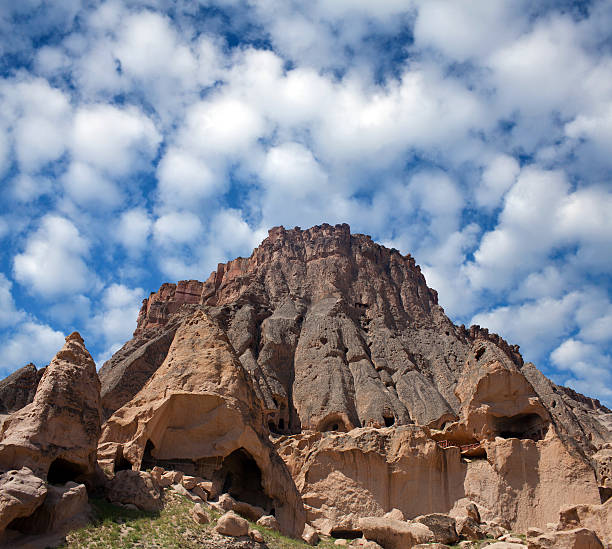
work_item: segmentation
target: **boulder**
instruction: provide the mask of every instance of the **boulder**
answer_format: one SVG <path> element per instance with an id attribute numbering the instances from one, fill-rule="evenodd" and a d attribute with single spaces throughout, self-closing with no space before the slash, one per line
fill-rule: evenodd
<path id="1" fill-rule="evenodd" d="M 191 515 L 194 521 L 199 524 L 208 524 L 210 521 L 210 517 L 208 512 L 204 506 L 200 503 L 196 503 L 193 507 L 191 511 Z"/>
<path id="2" fill-rule="evenodd" d="M 436 543 L 426 544 L 419 544 L 412 547 L 412 549 L 449 549 L 451 548 L 447 545 L 441 543 L 435 542 Z"/>
<path id="3" fill-rule="evenodd" d="M 173 491 L 185 497 L 189 500 L 195 503 L 200 503 L 202 500 L 196 495 L 192 493 L 188 490 L 181 484 L 175 484 L 170 487 Z"/>
<path id="4" fill-rule="evenodd" d="M 0 533 L 16 518 L 30 516 L 43 502 L 47 494 L 48 490 L 44 481 L 38 477 L 26 466 L 18 470 L 11 470 L 0 474 Z"/>
<path id="5" fill-rule="evenodd" d="M 69 482 L 62 486 L 48 485 L 47 494 L 42 505 L 37 508 L 31 516 L 15 520 L 12 524 L 12 528 L 28 534 L 40 534 L 59 530 L 65 525 L 73 526 L 77 524 L 81 526 L 87 523 L 89 510 L 87 491 L 85 485 Z"/>
<path id="6" fill-rule="evenodd" d="M 369 540 L 375 541 L 386 549 L 403 549 L 421 543 L 434 542 L 434 535 L 430 529 L 423 524 L 417 523 L 409 523 L 381 517 L 364 517 L 359 520 L 359 525 L 364 537 Z"/>
<path id="7" fill-rule="evenodd" d="M 594 532 L 585 528 L 579 528 L 570 530 L 548 532 L 535 538 L 528 538 L 527 545 L 529 549 L 604 549 L 603 544 Z"/>
<path id="8" fill-rule="evenodd" d="M 249 537 L 254 541 L 258 543 L 265 543 L 265 540 L 263 535 L 259 530 L 250 528 L 248 532 Z"/>
<path id="9" fill-rule="evenodd" d="M 499 541 L 486 546 L 490 549 L 527 549 L 527 546 L 521 543 L 513 543 L 506 541 Z"/>
<path id="10" fill-rule="evenodd" d="M 384 517 L 396 520 L 403 521 L 405 520 L 405 517 L 402 511 L 396 508 L 393 508 L 392 510 L 384 514 Z"/>
<path id="11" fill-rule="evenodd" d="M 366 549 L 383 549 L 379 544 L 373 541 L 363 538 L 359 538 L 352 541 L 349 546 L 353 548 Z"/>
<path id="12" fill-rule="evenodd" d="M 96 371 L 96 366 L 80 335 L 76 331 L 66 338 L 66 343 L 47 367 L 38 385 L 33 401 L 7 418 L 0 429 L 0 469 L 26 466 L 52 483 L 64 483 L 95 472 L 97 444 L 101 429 L 100 383 Z"/>
<path id="13" fill-rule="evenodd" d="M 280 527 L 275 517 L 271 515 L 266 515 L 261 517 L 257 520 L 257 524 L 273 530 L 279 531 Z"/>
<path id="14" fill-rule="evenodd" d="M 319 537 L 317 532 L 310 524 L 306 523 L 301 537 L 307 544 L 311 545 L 315 545 L 319 542 Z"/>
<path id="15" fill-rule="evenodd" d="M 150 473 L 142 471 L 123 470 L 117 472 L 114 477 L 106 484 L 106 496 L 109 501 L 124 504 L 133 504 L 143 511 L 154 512 L 161 510 L 163 506 L 160 490 Z"/>
<path id="16" fill-rule="evenodd" d="M 200 485 L 196 485 L 191 491 L 195 496 L 199 497 L 202 501 L 206 502 L 208 499 L 208 494 Z"/>
<path id="17" fill-rule="evenodd" d="M 448 515 L 440 514 L 431 514 L 427 515 L 421 516 L 415 518 L 414 521 L 421 523 L 428 527 L 433 533 L 435 542 L 443 544 L 452 544 L 458 541 L 459 537 L 456 530 L 456 520 Z"/>
<path id="18" fill-rule="evenodd" d="M 233 509 L 236 513 L 251 521 L 256 522 L 262 517 L 266 515 L 266 511 L 262 508 L 245 502 L 239 501 L 235 501 Z M 276 523 L 278 526 L 278 521 Z"/>
<path id="19" fill-rule="evenodd" d="M 188 475 L 184 475 L 181 481 L 182 484 L 186 489 L 191 490 L 200 482 L 204 480 L 200 477 L 197 477 Z"/>
<path id="20" fill-rule="evenodd" d="M 466 504 L 465 509 L 468 517 L 472 518 L 476 523 L 480 523 L 481 521 L 481 517 L 478 508 L 475 503 L 471 502 L 470 502 Z"/>
<path id="21" fill-rule="evenodd" d="M 461 517 L 456 520 L 456 530 L 459 536 L 468 540 L 477 540 L 484 539 L 486 536 L 483 529 L 473 518 L 469 517 Z"/>
<path id="22" fill-rule="evenodd" d="M 218 519 L 217 524 L 214 529 L 217 533 L 228 536 L 235 537 L 239 537 L 248 535 L 249 529 L 248 521 L 238 515 L 232 511 L 228 511 Z"/>
<path id="23" fill-rule="evenodd" d="M 221 494 L 218 499 L 218 501 L 214 503 L 217 508 L 225 512 L 233 510 L 237 502 L 228 494 Z"/>

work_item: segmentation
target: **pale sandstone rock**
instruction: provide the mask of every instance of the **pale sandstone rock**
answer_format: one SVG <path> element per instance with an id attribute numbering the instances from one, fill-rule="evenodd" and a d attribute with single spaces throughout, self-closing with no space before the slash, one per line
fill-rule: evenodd
<path id="1" fill-rule="evenodd" d="M 528 539 L 528 549 L 603 549 L 603 545 L 597 536 L 594 532 L 585 528 L 576 528 L 578 529 L 560 531 L 548 532 L 540 536 Z"/>
<path id="2" fill-rule="evenodd" d="M 544 534 L 544 530 L 539 528 L 531 527 L 526 530 L 526 533 L 527 537 L 536 537 L 541 535 Z"/>
<path id="3" fill-rule="evenodd" d="M 498 541 L 497 543 L 493 543 L 490 545 L 486 545 L 491 549 L 527 549 L 527 546 L 521 543 L 513 543 L 506 541 Z"/>
<path id="4" fill-rule="evenodd" d="M 31 515 L 43 502 L 47 493 L 47 488 L 44 481 L 34 475 L 32 471 L 26 467 L 16 470 L 11 470 L 0 474 L 0 532 L 2 532 L 14 519 Z"/>
<path id="5" fill-rule="evenodd" d="M 196 477 L 188 475 L 184 475 L 181 481 L 182 484 L 186 489 L 191 490 L 200 482 L 204 480 L 200 477 Z"/>
<path id="6" fill-rule="evenodd" d="M 48 485 L 47 494 L 42 504 L 30 516 L 19 519 L 13 523 L 12 528 L 27 534 L 41 534 L 60 530 L 65 525 L 78 525 L 82 526 L 88 522 L 89 516 L 88 496 L 85 485 L 69 482 L 62 486 Z"/>
<path id="7" fill-rule="evenodd" d="M 335 546 L 344 547 L 348 546 L 349 544 L 347 539 L 339 538 L 334 541 L 334 544 Z"/>
<path id="8" fill-rule="evenodd" d="M 196 485 L 191 491 L 192 493 L 203 501 L 206 502 L 208 499 L 208 494 L 200 485 Z"/>
<path id="9" fill-rule="evenodd" d="M 248 503 L 240 501 L 235 501 L 233 509 L 236 513 L 254 522 L 256 522 L 262 517 L 266 515 L 266 513 L 264 509 L 258 506 L 252 505 Z M 278 520 L 277 523 L 278 526 Z M 280 524 L 279 527 L 280 530 Z"/>
<path id="10" fill-rule="evenodd" d="M 456 530 L 459 536 L 466 538 L 469 540 L 477 540 L 484 539 L 486 536 L 480 524 L 477 523 L 473 518 L 469 517 L 461 517 L 456 520 Z"/>
<path id="11" fill-rule="evenodd" d="M 229 494 L 221 494 L 218 499 L 215 503 L 218 508 L 226 512 L 234 509 L 236 502 Z"/>
<path id="12" fill-rule="evenodd" d="M 434 536 L 430 529 L 424 525 L 419 523 L 409 523 L 381 517 L 364 517 L 359 520 L 359 526 L 365 538 L 377 542 L 386 549 L 403 549 L 421 543 L 433 542 Z"/>
<path id="13" fill-rule="evenodd" d="M 612 543 L 612 499 L 609 499 L 606 503 L 598 505 L 588 505 L 566 506 L 561 509 L 559 515 L 559 524 L 558 528 L 562 530 L 573 529 L 579 527 L 587 528 L 595 532 L 601 541 L 605 543 Z"/>
<path id="14" fill-rule="evenodd" d="M 383 515 L 385 518 L 390 518 L 395 520 L 404 521 L 405 517 L 402 511 L 396 508 L 393 508 L 392 510 L 388 512 Z"/>
<path id="15" fill-rule="evenodd" d="M 112 465 L 120 454 L 135 467 L 160 465 L 178 460 L 186 472 L 212 480 L 220 488 L 231 473 L 234 480 L 229 492 L 239 498 L 244 493 L 252 506 L 263 502 L 264 512 L 274 508 L 283 532 L 296 535 L 303 530 L 304 510 L 293 481 L 263 431 L 263 413 L 250 381 L 219 324 L 199 310 L 183 322 L 177 331 L 165 361 L 136 396 L 113 414 L 106 423 L 100 442 L 100 462 Z M 252 487 L 245 486 L 241 475 L 251 483 L 259 484 Z"/>
<path id="16" fill-rule="evenodd" d="M 161 486 L 162 482 L 162 477 L 165 472 L 163 468 L 156 466 L 151 470 L 151 475 L 154 480 Z M 171 482 L 168 484 L 167 485 L 171 484 Z"/>
<path id="17" fill-rule="evenodd" d="M 9 416 L 0 427 L 0 468 L 6 470 L 16 466 L 27 466 L 36 473 L 44 476 L 48 474 L 51 482 L 63 483 L 81 476 L 94 473 L 96 465 L 96 449 L 101 427 L 100 384 L 96 371 L 95 364 L 78 333 L 74 332 L 66 338 L 66 343 L 47 367 L 38 385 L 33 402 Z"/>
<path id="18" fill-rule="evenodd" d="M 214 529 L 218 533 L 226 536 L 239 537 L 248 535 L 249 527 L 248 521 L 238 515 L 232 511 L 229 511 L 218 519 L 217 524 Z"/>
<path id="19" fill-rule="evenodd" d="M 373 541 L 363 538 L 359 538 L 352 541 L 349 545 L 351 547 L 363 549 L 382 549 L 382 547 L 377 543 Z"/>
<path id="20" fill-rule="evenodd" d="M 264 543 L 265 541 L 264 537 L 260 531 L 256 529 L 249 529 L 248 536 L 254 541 L 258 543 Z"/>
<path id="21" fill-rule="evenodd" d="M 319 537 L 317 531 L 310 524 L 306 523 L 301 537 L 307 544 L 311 545 L 315 545 L 319 542 Z"/>
<path id="22" fill-rule="evenodd" d="M 435 543 L 421 544 L 416 545 L 411 548 L 413 549 L 450 549 L 448 545 L 436 542 Z"/>
<path id="23" fill-rule="evenodd" d="M 488 538 L 499 539 L 508 533 L 507 529 L 497 525 L 485 522 L 479 526 Z"/>
<path id="24" fill-rule="evenodd" d="M 150 473 L 142 471 L 123 470 L 116 472 L 114 478 L 107 482 L 106 491 L 106 496 L 109 501 L 127 504 L 133 504 L 143 511 L 148 511 L 152 512 L 161 510 L 163 505 L 159 488 Z"/>
<path id="25" fill-rule="evenodd" d="M 480 523 L 481 521 L 481 517 L 478 508 L 475 503 L 471 502 L 467 503 L 465 508 L 468 517 L 472 518 L 475 522 Z"/>
<path id="26" fill-rule="evenodd" d="M 274 516 L 270 515 L 266 515 L 259 518 L 256 523 L 259 525 L 275 530 L 279 530 L 280 526 L 278 522 Z"/>
<path id="27" fill-rule="evenodd" d="M 191 515 L 194 521 L 199 524 L 208 524 L 210 521 L 210 517 L 208 512 L 204 506 L 200 503 L 196 503 L 193 507 L 191 511 Z"/>
<path id="28" fill-rule="evenodd" d="M 434 513 L 432 514 L 416 517 L 414 520 L 428 527 L 433 533 L 435 542 L 443 544 L 451 544 L 457 542 L 459 539 L 456 529 L 456 523 L 455 519 L 447 515 Z"/>
<path id="29" fill-rule="evenodd" d="M 201 499 L 196 495 L 192 493 L 188 490 L 181 484 L 175 484 L 170 487 L 173 491 L 185 497 L 191 501 L 195 503 L 200 503 Z"/>

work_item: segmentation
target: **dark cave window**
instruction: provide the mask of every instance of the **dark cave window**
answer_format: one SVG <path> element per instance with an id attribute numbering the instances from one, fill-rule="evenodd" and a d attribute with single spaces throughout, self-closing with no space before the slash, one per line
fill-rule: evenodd
<path id="1" fill-rule="evenodd" d="M 284 430 L 285 426 L 285 423 L 283 418 L 281 418 L 280 420 L 279 418 L 278 426 L 280 430 Z"/>
<path id="2" fill-rule="evenodd" d="M 70 481 L 73 481 L 84 472 L 83 468 L 80 466 L 63 459 L 57 458 L 52 463 L 47 474 L 47 481 L 52 484 L 62 485 Z"/>
<path id="3" fill-rule="evenodd" d="M 385 427 L 389 427 L 394 425 L 395 421 L 395 417 L 392 415 L 385 415 L 383 416 Z"/>
<path id="4" fill-rule="evenodd" d="M 223 492 L 227 493 L 237 500 L 261 507 L 267 511 L 272 508 L 272 501 L 265 493 L 262 486 L 262 476 L 260 468 L 252 457 L 244 448 L 240 448 L 227 456 L 223 461 L 220 473 L 223 479 Z"/>
<path id="5" fill-rule="evenodd" d="M 485 347 L 481 347 L 476 351 L 475 356 L 476 360 L 479 360 L 485 352 Z"/>

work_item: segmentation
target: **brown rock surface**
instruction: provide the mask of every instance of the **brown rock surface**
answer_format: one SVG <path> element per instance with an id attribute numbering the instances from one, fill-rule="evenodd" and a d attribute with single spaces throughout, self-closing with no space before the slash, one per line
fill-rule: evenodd
<path id="1" fill-rule="evenodd" d="M 150 473 L 142 471 L 123 470 L 117 472 L 114 477 L 107 483 L 106 490 L 106 496 L 109 501 L 116 503 L 129 504 L 133 504 L 143 511 L 155 512 L 161 510 L 163 505 L 160 490 Z"/>
<path id="2" fill-rule="evenodd" d="M 535 538 L 528 538 L 527 549 L 604 549 L 603 545 L 597 536 L 594 532 L 585 528 L 576 528 L 578 529 L 549 532 Z"/>
<path id="3" fill-rule="evenodd" d="M 108 466 L 119 466 L 126 461 L 134 468 L 158 466 L 182 470 L 186 473 L 213 481 L 217 492 L 227 483 L 231 495 L 237 499 L 263 508 L 265 513 L 274 508 L 282 530 L 298 535 L 303 529 L 303 508 L 298 494 L 288 472 L 264 434 L 262 409 L 252 387 L 250 377 L 246 374 L 224 332 L 217 323 L 202 311 L 197 311 L 178 329 L 165 361 L 141 390 L 132 400 L 113 414 L 106 423 L 100 442 L 100 459 Z"/>
<path id="4" fill-rule="evenodd" d="M 84 474 L 94 473 L 96 463 L 96 448 L 101 428 L 100 384 L 94 362 L 86 348 L 80 335 L 75 332 L 66 338 L 66 342 L 45 370 L 37 389 L 33 402 L 9 416 L 0 428 L 0 468 L 7 469 L 16 466 L 28 466 L 39 475 L 48 476 L 50 482 L 66 482 Z"/>
<path id="5" fill-rule="evenodd" d="M 47 493 L 47 488 L 43 480 L 33 474 L 29 468 L 24 467 L 18 470 L 10 470 L 5 473 L 0 473 L 0 533 L 15 519 L 31 515 L 43 502 Z"/>
<path id="6" fill-rule="evenodd" d="M 447 515 L 436 513 L 417 517 L 414 520 L 428 527 L 433 532 L 435 543 L 448 544 L 453 544 L 459 540 L 456 529 L 456 523 L 455 519 Z"/>
<path id="7" fill-rule="evenodd" d="M 249 529 L 249 525 L 247 521 L 232 511 L 228 511 L 218 519 L 217 524 L 215 527 L 215 531 L 223 535 L 235 537 L 239 537 L 248 535 Z"/>
<path id="8" fill-rule="evenodd" d="M 543 526 L 557 517 L 559 507 L 567 501 L 596 503 L 599 498 L 593 470 L 582 458 L 569 452 L 553 431 L 542 441 L 497 438 L 482 445 L 484 457 L 468 461 L 462 459 L 459 447 L 441 448 L 432 438 L 429 430 L 414 425 L 387 429 L 360 428 L 347 433 L 307 433 L 279 439 L 276 443 L 278 451 L 288 465 L 306 506 L 308 522 L 327 535 L 334 530 L 356 530 L 359 518 L 365 516 L 382 516 L 393 507 L 399 509 L 408 520 L 424 513 L 448 513 L 456 507 L 464 508 L 467 501 L 475 502 L 489 513 L 488 519 L 498 515 L 506 517 L 514 528 L 523 529 L 529 526 Z"/>
<path id="9" fill-rule="evenodd" d="M 595 532 L 602 542 L 612 545 L 612 499 L 608 499 L 606 503 L 598 505 L 585 505 L 565 506 L 560 510 L 559 519 L 559 529 L 573 529 L 579 527 L 587 528 Z"/>
<path id="10" fill-rule="evenodd" d="M 403 549 L 412 547 L 417 544 L 433 542 L 434 538 L 433 533 L 425 525 L 418 523 L 411 523 L 380 517 L 364 517 L 359 520 L 359 526 L 365 538 L 376 542 L 386 549 Z"/>
<path id="11" fill-rule="evenodd" d="M 22 408 L 32 402 L 39 382 L 45 369 L 37 370 L 34 364 L 30 363 L 14 372 L 4 379 L 0 381 L 0 414 L 10 414 Z"/>
<path id="12" fill-rule="evenodd" d="M 12 529 L 29 534 L 39 534 L 58 531 L 76 526 L 82 526 L 88 522 L 89 514 L 88 496 L 85 485 L 69 482 L 62 486 L 49 485 L 47 493 L 43 503 L 30 516 L 15 520 L 11 525 Z"/>

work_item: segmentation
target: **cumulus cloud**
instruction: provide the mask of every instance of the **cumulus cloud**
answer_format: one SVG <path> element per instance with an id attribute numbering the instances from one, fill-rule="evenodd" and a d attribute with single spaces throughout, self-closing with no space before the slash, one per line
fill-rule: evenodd
<path id="1" fill-rule="evenodd" d="M 151 232 L 152 222 L 148 213 L 142 208 L 136 208 L 124 211 L 120 216 L 118 225 L 115 234 L 117 241 L 121 243 L 129 252 L 134 253 L 140 251 L 146 246 L 148 238 Z"/>
<path id="2" fill-rule="evenodd" d="M 45 324 L 41 324 L 33 321 L 28 321 L 19 325 L 16 331 L 6 337 L 2 356 L 0 360 L 0 367 L 6 374 L 30 362 L 34 363 L 39 367 L 46 365 L 61 348 L 64 343 L 64 335 L 60 332 Z"/>
<path id="3" fill-rule="evenodd" d="M 121 176 L 146 167 L 155 155 L 162 137 L 150 119 L 135 107 L 120 108 L 110 105 L 100 104 L 80 108 L 75 115 L 71 146 L 72 154 L 75 160 L 89 164 L 114 176 Z"/>
<path id="4" fill-rule="evenodd" d="M 47 215 L 42 220 L 39 228 L 28 237 L 24 251 L 14 257 L 14 271 L 16 280 L 26 287 L 28 291 L 49 298 L 60 295 L 78 293 L 91 287 L 94 276 L 89 270 L 84 259 L 89 249 L 89 243 L 79 232 L 73 223 L 62 217 L 54 215 Z"/>

